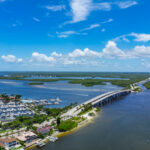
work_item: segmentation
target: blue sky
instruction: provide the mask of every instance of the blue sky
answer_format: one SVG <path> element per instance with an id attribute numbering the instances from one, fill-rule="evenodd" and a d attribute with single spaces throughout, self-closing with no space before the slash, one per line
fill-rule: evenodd
<path id="1" fill-rule="evenodd" d="M 131 71 L 146 72 L 150 70 L 150 21 L 149 17 L 150 11 L 150 0 L 71 0 L 0 0 L 0 70 L 3 71 L 79 71 Z"/>

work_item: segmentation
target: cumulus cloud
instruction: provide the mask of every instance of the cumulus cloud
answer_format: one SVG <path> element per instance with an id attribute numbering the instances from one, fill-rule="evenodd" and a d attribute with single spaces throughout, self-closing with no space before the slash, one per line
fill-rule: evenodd
<path id="1" fill-rule="evenodd" d="M 139 41 L 146 42 L 150 41 L 150 34 L 146 34 L 142 33 L 144 34 L 131 33 L 130 36 L 134 36 L 135 37 L 135 41 Z"/>
<path id="2" fill-rule="evenodd" d="M 142 45 L 143 46 L 138 46 L 138 45 L 131 49 L 123 49 L 118 47 L 116 42 L 114 41 L 108 41 L 103 49 L 101 49 L 98 51 L 92 50 L 88 48 L 82 49 L 84 50 L 78 49 L 76 49 L 71 52 L 67 53 L 58 53 L 55 51 L 48 55 L 37 52 L 33 52 L 31 58 L 27 58 L 26 61 L 26 63 L 30 63 L 30 65 L 45 65 L 45 64 L 49 66 L 60 66 L 65 65 L 63 66 L 70 65 L 81 65 L 85 66 L 90 65 L 100 65 L 103 60 L 109 62 L 107 61 L 111 62 L 111 59 L 122 59 L 126 60 L 131 59 L 143 59 L 150 58 L 150 46 L 146 46 Z M 17 63 L 21 62 L 24 60 L 21 58 L 17 58 L 16 56 L 12 55 L 8 55 L 6 56 L 4 55 L 0 57 L 6 62 Z"/>
<path id="3" fill-rule="evenodd" d="M 143 57 L 150 57 L 150 46 L 147 47 L 143 45 L 144 46 L 136 46 L 133 50 L 129 52 L 129 54 L 138 58 Z"/>
<path id="4" fill-rule="evenodd" d="M 51 54 L 52 57 L 61 57 L 63 55 L 61 53 L 53 52 Z"/>
<path id="5" fill-rule="evenodd" d="M 58 5 L 54 6 L 46 6 L 45 8 L 52 11 L 60 11 L 65 9 L 66 8 L 65 5 Z"/>
<path id="6" fill-rule="evenodd" d="M 102 57 L 111 58 L 129 59 L 138 58 L 147 58 L 145 57 L 149 58 L 150 56 L 150 46 L 147 47 L 143 45 L 144 46 L 136 46 L 131 50 L 123 50 L 118 48 L 116 43 L 113 41 L 109 41 L 106 46 L 102 51 Z"/>
<path id="7" fill-rule="evenodd" d="M 107 45 L 106 46 L 102 51 L 102 56 L 106 58 L 116 58 L 114 57 L 121 58 L 126 58 L 127 57 L 125 53 L 125 52 L 118 48 L 116 43 L 112 41 L 108 41 Z"/>
<path id="8" fill-rule="evenodd" d="M 139 42 L 146 42 L 150 41 L 150 34 L 140 33 L 134 33 L 133 31 L 133 33 L 122 35 L 118 37 L 115 38 L 114 41 L 123 40 L 129 42 L 129 38 L 128 40 L 129 37 L 134 37 L 134 41 Z"/>
<path id="9" fill-rule="evenodd" d="M 47 56 L 47 55 L 36 52 L 35 52 L 33 53 L 32 54 L 32 58 L 29 60 L 32 62 L 55 62 L 55 59 L 51 56 Z"/>
<path id="10" fill-rule="evenodd" d="M 23 59 L 21 58 L 16 58 L 16 56 L 12 55 L 5 55 L 7 56 L 4 55 L 0 57 L 6 62 L 9 62 L 13 63 L 18 62 L 18 63 L 23 61 Z"/>
<path id="11" fill-rule="evenodd" d="M 87 48 L 86 47 L 83 51 L 79 49 L 77 49 L 67 55 L 71 56 L 69 57 L 84 57 L 82 56 L 87 57 L 101 57 L 101 54 L 98 52 L 91 50 Z"/>

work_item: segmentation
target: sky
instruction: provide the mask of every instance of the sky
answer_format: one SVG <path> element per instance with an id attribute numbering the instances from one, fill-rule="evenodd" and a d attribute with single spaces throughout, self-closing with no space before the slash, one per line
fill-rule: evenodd
<path id="1" fill-rule="evenodd" d="M 149 17 L 150 11 L 150 0 L 43 0 L 0 0 L 0 71 L 81 71 L 126 72 L 150 72 L 150 21 Z"/>

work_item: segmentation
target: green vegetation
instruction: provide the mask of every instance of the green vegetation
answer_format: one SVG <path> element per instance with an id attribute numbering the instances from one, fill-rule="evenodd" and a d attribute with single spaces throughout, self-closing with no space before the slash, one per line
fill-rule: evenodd
<path id="1" fill-rule="evenodd" d="M 4 93 L 5 94 L 1 94 L 0 97 L 3 102 L 6 103 L 11 102 L 9 101 L 20 102 L 21 101 L 21 97 L 23 96 L 19 95 L 15 95 L 11 94 L 13 95 L 8 95 Z"/>
<path id="2" fill-rule="evenodd" d="M 95 116 L 95 113 L 92 112 L 87 115 L 91 116 Z"/>
<path id="3" fill-rule="evenodd" d="M 7 77 L 0 77 L 0 79 L 17 80 L 36 81 L 38 81 L 42 83 L 45 82 L 55 82 L 61 80 L 67 80 L 72 84 L 81 84 L 85 86 L 102 85 L 107 83 L 105 82 L 109 82 L 114 85 L 120 86 L 125 88 L 129 88 L 131 83 L 132 84 L 146 79 L 150 76 L 150 73 L 121 73 L 101 72 L 26 72 L 22 73 L 11 73 L 11 76 Z M 45 77 L 60 77 L 62 78 L 50 79 L 39 79 L 37 78 L 42 76 Z M 73 79 L 73 77 L 87 77 L 90 79 L 83 79 L 85 80 L 79 79 Z M 36 75 L 37 79 L 27 79 L 31 77 Z M 95 77 L 96 77 L 109 78 L 107 79 L 95 79 Z M 114 79 L 115 80 L 108 79 L 110 78 L 114 78 Z M 119 78 L 121 79 L 117 80 L 115 78 Z M 72 79 L 70 78 L 66 78 L 68 77 L 72 77 Z"/>
<path id="4" fill-rule="evenodd" d="M 83 115 L 91 111 L 92 109 L 92 105 L 90 104 L 86 104 L 88 105 L 83 105 L 83 107 L 81 111 L 78 115 Z"/>
<path id="5" fill-rule="evenodd" d="M 20 78 L 33 77 L 31 76 L 42 77 L 40 76 L 45 77 L 51 77 L 49 76 L 54 77 L 89 77 L 93 78 L 95 77 L 112 78 L 124 78 L 128 79 L 128 78 L 130 79 L 135 76 L 139 77 L 140 76 L 146 78 L 148 78 L 150 75 L 150 73 L 134 73 L 122 72 L 124 73 L 120 72 L 14 72 L 10 74 L 12 76 L 8 77 L 0 77 L 3 78 L 18 78 L 16 79 Z"/>
<path id="6" fill-rule="evenodd" d="M 104 80 L 96 79 L 83 79 L 85 80 L 79 79 L 76 79 L 69 81 L 69 83 L 74 84 L 81 84 L 85 86 L 89 86 L 98 85 L 104 85 L 106 84 L 102 81 Z"/>
<path id="7" fill-rule="evenodd" d="M 62 132 L 68 131 L 76 127 L 77 127 L 77 122 L 74 121 L 70 119 L 71 120 L 61 121 L 58 127 L 59 131 Z"/>
<path id="8" fill-rule="evenodd" d="M 45 136 L 41 133 L 40 133 L 36 135 L 39 137 L 37 138 L 44 139 Z"/>
<path id="9" fill-rule="evenodd" d="M 147 89 L 150 89 L 150 81 L 143 84 Z"/>
<path id="10" fill-rule="evenodd" d="M 132 84 L 140 81 L 146 79 L 143 77 L 144 78 L 140 77 L 136 77 L 134 78 L 133 78 L 129 80 L 113 80 L 99 79 L 86 79 L 82 80 L 80 79 L 76 79 L 69 81 L 69 83 L 74 84 L 81 84 L 85 86 L 89 86 L 100 85 L 104 85 L 108 82 L 114 85 L 120 86 L 126 88 L 130 88 L 130 84 Z"/>
<path id="11" fill-rule="evenodd" d="M 139 87 L 137 87 L 132 91 L 137 92 L 141 92 L 143 90 Z"/>
<path id="12" fill-rule="evenodd" d="M 26 116 L 22 117 L 24 116 L 19 117 L 15 120 L 11 122 L 4 124 L 2 128 L 5 129 L 13 129 L 20 128 L 26 126 L 30 128 L 32 128 L 32 125 L 35 123 L 39 123 L 40 124 L 46 120 L 47 120 L 47 115 L 36 115 L 33 117 L 28 117 Z"/>
<path id="13" fill-rule="evenodd" d="M 43 85 L 45 83 L 39 82 L 33 82 L 29 83 L 29 85 Z"/>
<path id="14" fill-rule="evenodd" d="M 133 77 L 129 80 L 110 80 L 106 79 L 108 80 L 104 79 L 86 79 L 82 80 L 80 79 L 76 79 L 69 81 L 69 83 L 74 84 L 81 84 L 85 86 L 101 85 L 103 85 L 109 82 L 110 83 L 114 85 L 120 86 L 126 88 L 130 88 L 130 84 L 133 84 L 141 81 L 142 80 L 146 79 L 146 77 L 144 76 L 136 76 L 134 77 Z"/>
<path id="15" fill-rule="evenodd" d="M 59 116 L 63 113 L 75 106 L 76 106 L 77 103 L 73 103 L 75 104 L 71 104 L 63 108 L 45 108 L 41 106 L 37 106 L 31 109 L 36 110 L 35 112 L 37 112 L 35 116 L 33 117 L 25 116 L 21 116 L 17 118 L 13 121 L 5 124 L 1 126 L 3 130 L 9 129 L 13 129 L 11 130 L 18 128 L 20 128 L 26 126 L 28 130 L 31 129 L 35 130 L 34 129 L 34 127 L 32 126 L 35 122 L 36 125 L 36 123 L 41 124 L 43 122 L 48 120 L 52 118 L 57 118 L 58 123 L 59 125 L 60 121 Z M 40 114 L 40 111 L 46 112 L 46 114 Z"/>
<path id="16" fill-rule="evenodd" d="M 5 148 L 0 146 L 0 150 L 5 150 Z"/>
<path id="17" fill-rule="evenodd" d="M 19 140 L 20 145 L 25 146 L 25 143 L 23 141 Z"/>
<path id="18" fill-rule="evenodd" d="M 101 111 L 100 107 L 97 107 L 96 109 L 96 113 L 97 112 Z"/>

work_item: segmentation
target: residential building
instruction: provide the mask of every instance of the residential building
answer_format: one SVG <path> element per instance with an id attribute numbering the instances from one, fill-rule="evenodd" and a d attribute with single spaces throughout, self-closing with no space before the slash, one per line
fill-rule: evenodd
<path id="1" fill-rule="evenodd" d="M 40 127 L 37 128 L 37 133 L 40 133 L 45 134 L 49 132 L 49 131 L 53 128 L 47 125 L 46 126 Z"/>
<path id="2" fill-rule="evenodd" d="M 16 136 L 16 138 L 22 141 L 26 144 L 33 142 L 36 138 L 37 140 L 37 135 L 34 133 L 30 131 L 26 131 L 28 132 L 22 132 L 20 135 Z"/>
<path id="3" fill-rule="evenodd" d="M 5 148 L 7 150 L 13 149 L 17 148 L 21 146 L 17 139 L 15 138 L 10 138 L 6 137 L 4 138 L 0 138 L 0 146 Z"/>

